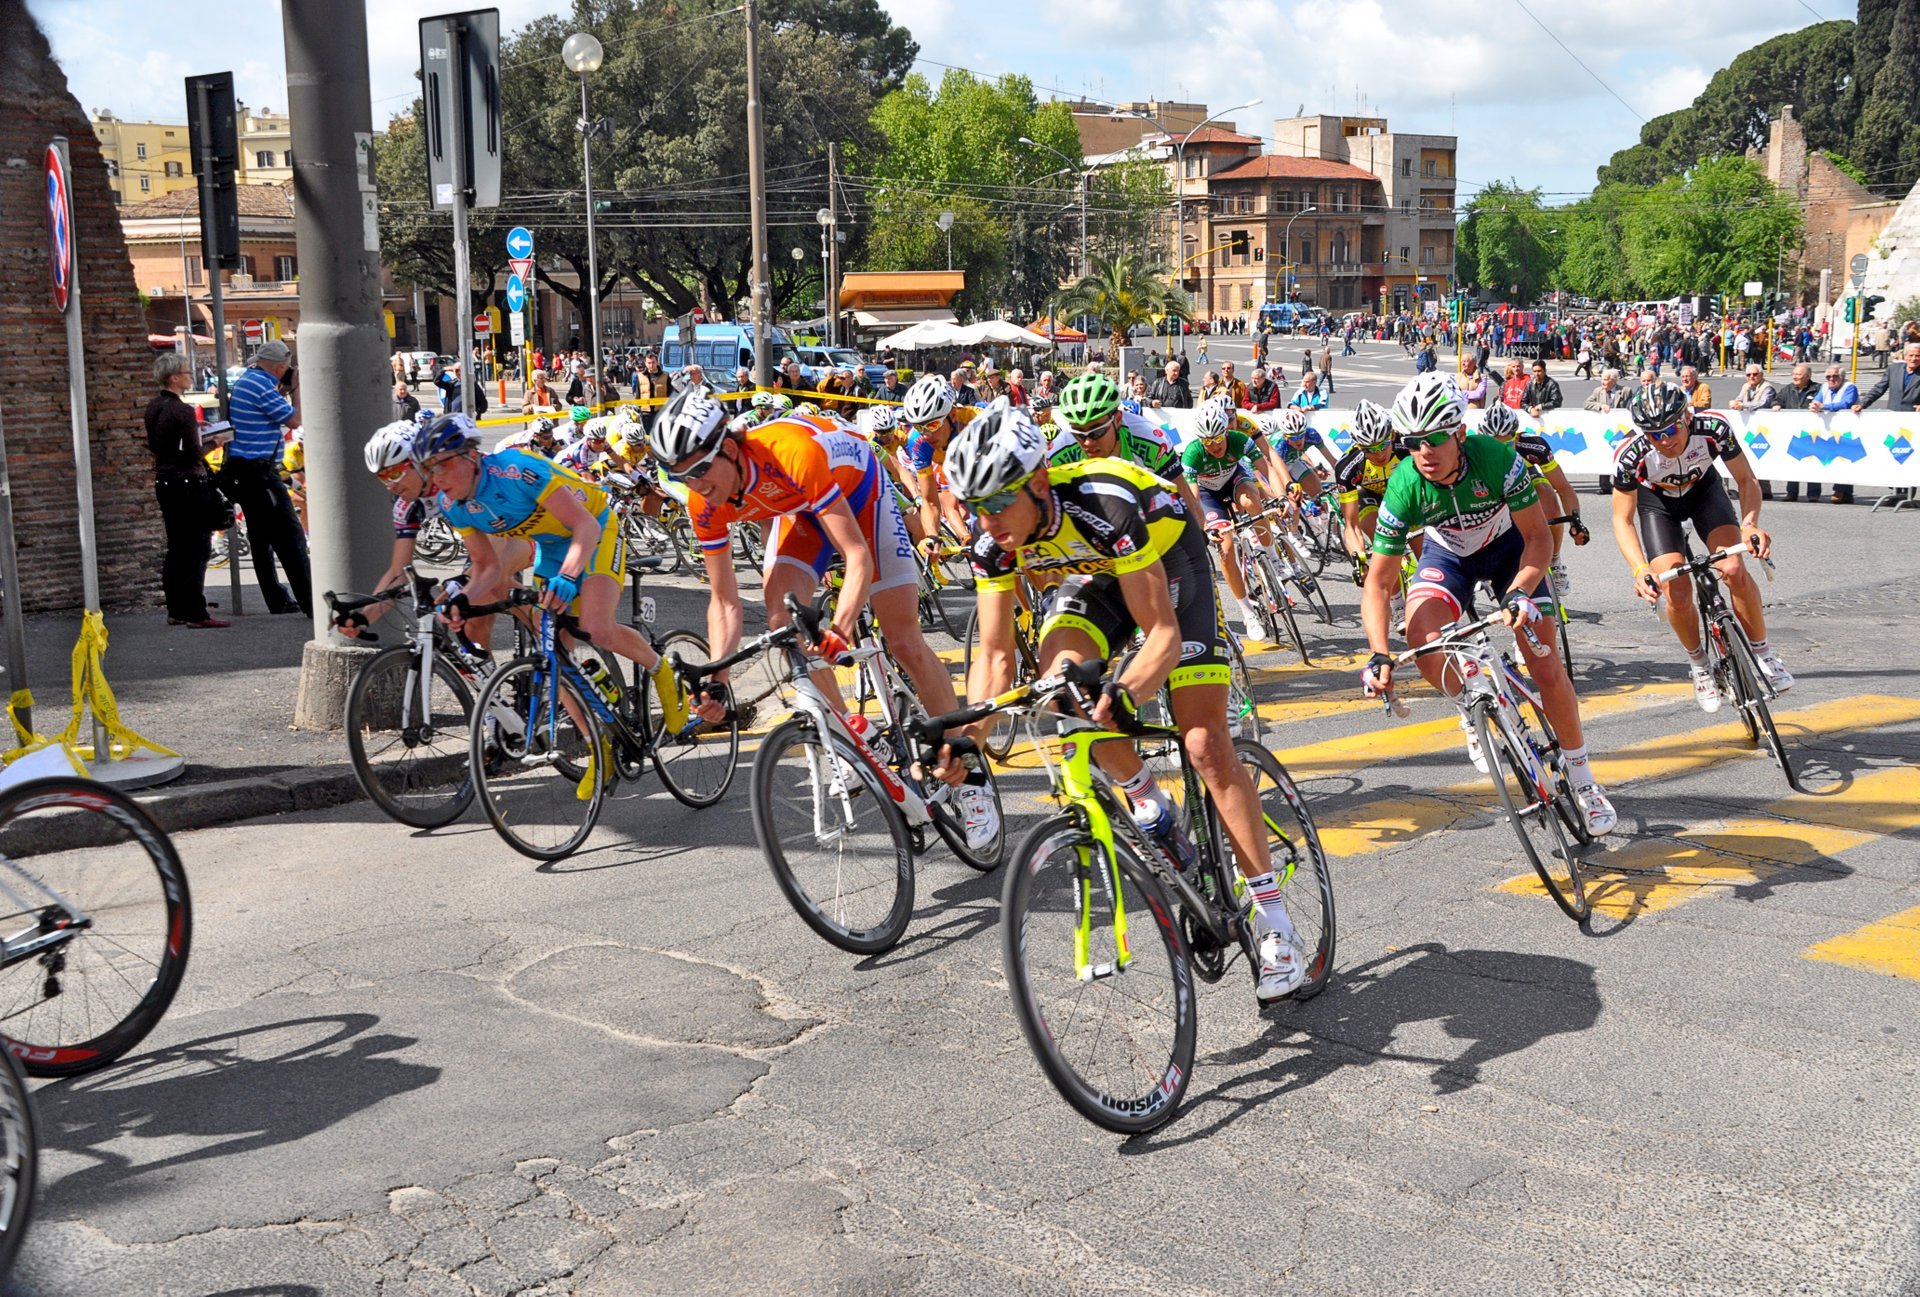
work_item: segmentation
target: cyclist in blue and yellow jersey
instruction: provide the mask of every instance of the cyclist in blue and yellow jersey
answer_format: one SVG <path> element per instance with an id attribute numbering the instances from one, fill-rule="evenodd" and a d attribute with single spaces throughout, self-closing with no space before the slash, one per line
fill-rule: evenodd
<path id="1" fill-rule="evenodd" d="M 917 480 L 922 538 L 937 537 L 943 516 L 963 535 L 970 523 L 944 481 L 943 465 L 950 438 L 979 414 L 976 408 L 960 405 L 957 394 L 948 379 L 933 373 L 919 378 L 908 391 L 900 408 L 899 420 L 908 426 L 907 455 Z"/>
<path id="2" fill-rule="evenodd" d="M 416 434 L 413 455 L 447 522 L 463 537 L 478 534 L 532 542 L 535 580 L 543 586 L 541 606 L 553 612 L 571 611 L 595 644 L 629 659 L 650 673 L 668 730 L 680 730 L 687 721 L 687 699 L 678 679 L 641 633 L 614 616 L 625 573 L 622 529 L 616 525 L 604 490 L 565 467 L 523 450 L 501 450 L 482 456 L 477 428 L 463 414 L 441 415 Z M 492 588 L 499 577 L 500 559 L 491 551 L 469 546 L 474 586 Z"/>
<path id="3" fill-rule="evenodd" d="M 1329 470 L 1334 466 L 1334 455 L 1322 434 L 1309 426 L 1307 412 L 1295 406 L 1267 413 L 1260 416 L 1260 423 L 1272 442 L 1282 465 L 1281 486 L 1294 498 L 1311 500 L 1319 495 L 1323 485 L 1320 466 L 1308 459 L 1311 452 L 1317 452 Z"/>
<path id="4" fill-rule="evenodd" d="M 1579 497 L 1547 442 L 1538 435 L 1521 433 L 1517 414 L 1502 402 L 1486 410 L 1481 419 L 1478 431 L 1512 446 L 1533 472 L 1536 489 L 1544 499 L 1546 490 L 1551 490 L 1558 503 L 1557 516 L 1571 517 L 1571 523 L 1553 526 L 1554 548 L 1550 568 L 1558 595 L 1564 598 L 1570 591 L 1570 580 L 1560 554 L 1565 533 L 1570 531 L 1576 547 L 1586 545 L 1591 535 L 1580 519 Z"/>

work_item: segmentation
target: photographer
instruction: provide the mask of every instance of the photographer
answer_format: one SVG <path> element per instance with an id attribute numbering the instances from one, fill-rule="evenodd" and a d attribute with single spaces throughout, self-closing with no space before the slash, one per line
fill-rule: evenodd
<path id="1" fill-rule="evenodd" d="M 205 573 L 211 553 L 211 531 L 232 523 L 230 512 L 213 486 L 205 461 L 196 412 L 180 398 L 194 378 L 186 359 L 178 354 L 164 354 L 155 361 L 154 375 L 161 388 L 144 411 L 147 443 L 155 458 L 155 492 L 162 515 L 167 544 L 161 575 L 170 623 L 201 629 L 229 627 L 230 622 L 210 616 L 204 593 Z"/>

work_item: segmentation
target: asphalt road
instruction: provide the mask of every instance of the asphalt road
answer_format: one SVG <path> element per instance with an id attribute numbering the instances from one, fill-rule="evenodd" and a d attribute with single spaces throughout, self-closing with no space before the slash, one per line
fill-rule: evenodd
<path id="1" fill-rule="evenodd" d="M 1913 863 L 1920 818 L 1920 612 L 1910 572 L 1919 519 L 1821 503 L 1768 508 L 1780 552 L 1772 637 L 1799 678 L 1780 711 L 1807 793 L 1690 704 L 1678 646 L 1627 591 L 1624 567 L 1602 537 L 1573 555 L 1576 651 L 1598 765 L 1620 808 L 1599 920 L 1584 934 L 1539 896 L 1433 697 L 1401 722 L 1354 698 L 1355 600 L 1341 588 L 1313 670 L 1276 651 L 1261 658 L 1270 743 L 1307 787 L 1337 874 L 1341 952 L 1328 990 L 1260 1015 L 1241 971 L 1200 992 L 1201 1051 L 1184 1110 L 1159 1133 L 1124 1142 L 1073 1116 L 1041 1077 L 1010 1015 L 1000 960 L 997 887 L 936 849 L 922 860 L 915 922 L 895 951 L 860 962 L 815 939 L 783 903 L 752 842 L 742 779 L 719 808 L 687 812 L 646 781 L 613 803 L 586 851 L 546 869 L 506 850 L 475 812 L 448 831 L 416 835 L 359 806 L 183 835 L 198 913 L 192 964 L 174 1010 L 135 1057 L 97 1077 L 39 1087 L 44 1194 L 11 1290 L 30 1294 L 410 1294 L 1054 1293 L 1905 1294 L 1920 1291 L 1920 882 Z M 661 584 L 668 618 L 697 617 L 699 590 L 683 578 Z M 1033 775 L 1006 781 L 1008 804 L 1038 814 Z"/>

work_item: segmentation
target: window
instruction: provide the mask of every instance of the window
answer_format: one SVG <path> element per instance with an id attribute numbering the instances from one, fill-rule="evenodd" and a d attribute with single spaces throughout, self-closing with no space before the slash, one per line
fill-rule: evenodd
<path id="1" fill-rule="evenodd" d="M 164 164 L 165 175 L 170 178 L 180 178 L 182 175 L 182 164 L 176 161 L 169 161 Z"/>
<path id="2" fill-rule="evenodd" d="M 1409 246 L 1402 246 L 1399 250 L 1399 260 L 1402 265 L 1411 264 L 1410 250 Z"/>
<path id="3" fill-rule="evenodd" d="M 1423 175 L 1427 178 L 1437 178 L 1437 162 L 1432 159 L 1426 159 L 1423 165 Z"/>
<path id="4" fill-rule="evenodd" d="M 203 259 L 199 256 L 191 256 L 186 259 L 186 282 L 189 287 L 201 285 L 203 278 Z"/>
<path id="5" fill-rule="evenodd" d="M 170 139 L 175 138 L 176 134 L 175 130 L 169 129 L 164 132 L 165 137 Z"/>
<path id="6" fill-rule="evenodd" d="M 140 190 L 144 193 L 150 192 L 150 178 L 144 175 L 139 178 L 139 184 Z"/>
<path id="7" fill-rule="evenodd" d="M 1348 193 L 1347 187 L 1342 186 L 1332 188 L 1333 208 L 1334 212 L 1343 212 L 1347 211 Z"/>
<path id="8" fill-rule="evenodd" d="M 297 258 L 293 256 L 281 255 L 275 257 L 275 280 L 282 282 L 288 282 L 297 278 Z"/>
<path id="9" fill-rule="evenodd" d="M 1402 158 L 1401 171 L 1402 177 L 1411 177 L 1412 173 L 1412 158 Z"/>
<path id="10" fill-rule="evenodd" d="M 1403 215 L 1411 215 L 1413 208 L 1412 200 L 1403 198 L 1401 204 L 1401 210 Z"/>
<path id="11" fill-rule="evenodd" d="M 1421 248 L 1421 263 L 1424 265 L 1431 265 L 1435 263 L 1436 259 L 1436 249 L 1430 245 L 1426 245 Z"/>
<path id="12" fill-rule="evenodd" d="M 290 150 L 283 152 L 283 166 L 289 169 L 293 168 L 294 164 L 294 153 Z"/>
<path id="13" fill-rule="evenodd" d="M 1300 246 L 1299 255 L 1299 263 L 1303 265 L 1311 265 L 1314 261 L 1314 242 L 1312 236 L 1303 236 Z"/>
<path id="14" fill-rule="evenodd" d="M 139 160 L 145 160 L 148 156 L 147 151 L 147 147 L 144 142 L 136 143 L 136 158 Z"/>
<path id="15" fill-rule="evenodd" d="M 1349 247 L 1347 234 L 1343 231 L 1333 234 L 1329 247 L 1329 260 L 1336 265 L 1345 265 L 1349 259 Z"/>
<path id="16" fill-rule="evenodd" d="M 275 154 L 270 150 L 258 150 L 256 154 L 255 167 L 262 169 L 271 168 L 274 164 L 273 159 Z"/>
<path id="17" fill-rule="evenodd" d="M 238 258 L 239 264 L 235 273 L 247 275 L 250 279 L 254 274 L 255 265 L 253 254 L 240 254 Z"/>

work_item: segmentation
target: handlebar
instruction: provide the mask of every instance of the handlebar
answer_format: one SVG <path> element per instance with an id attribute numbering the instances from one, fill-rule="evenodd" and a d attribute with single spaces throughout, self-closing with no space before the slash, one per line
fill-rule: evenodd
<path id="1" fill-rule="evenodd" d="M 1757 558 L 1771 581 L 1774 567 L 1770 559 L 1758 557 L 1745 542 L 1683 561 L 1669 571 L 1660 574 L 1655 578 L 1659 584 L 1666 585 L 1683 576 L 1702 571 L 1713 564 L 1726 558 L 1738 556 L 1749 556 Z"/>

